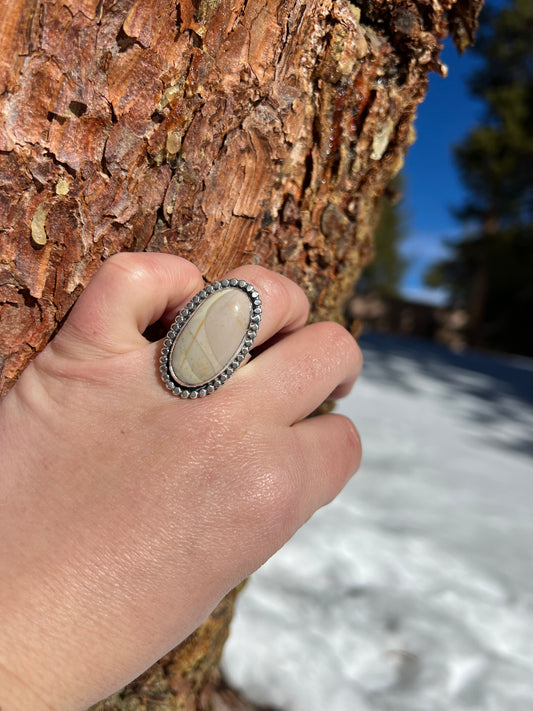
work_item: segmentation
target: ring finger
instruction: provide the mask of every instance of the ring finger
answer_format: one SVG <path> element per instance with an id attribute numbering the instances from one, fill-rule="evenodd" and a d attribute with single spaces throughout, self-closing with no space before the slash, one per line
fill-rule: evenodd
<path id="1" fill-rule="evenodd" d="M 274 420 L 291 425 L 305 418 L 330 396 L 342 397 L 350 391 L 362 367 L 362 356 L 360 350 L 351 334 L 336 323 L 323 322 L 310 325 L 287 336 L 281 341 L 268 348 L 234 375 L 234 388 L 239 384 L 242 396 L 258 403 L 263 413 L 268 413 Z"/>

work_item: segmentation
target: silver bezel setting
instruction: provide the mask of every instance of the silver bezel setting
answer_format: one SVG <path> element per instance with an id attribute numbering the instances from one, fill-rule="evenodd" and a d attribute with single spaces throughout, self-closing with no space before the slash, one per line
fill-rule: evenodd
<path id="1" fill-rule="evenodd" d="M 233 278 L 213 282 L 197 293 L 178 314 L 166 336 L 161 352 L 160 361 L 160 370 L 162 381 L 169 391 L 176 396 L 186 399 L 202 398 L 214 392 L 229 379 L 238 367 L 242 364 L 252 348 L 260 324 L 262 311 L 262 303 L 258 292 L 253 285 L 245 281 Z M 173 345 L 180 333 L 195 313 L 201 304 L 213 294 L 221 290 L 230 288 L 238 288 L 246 294 L 250 302 L 250 315 L 247 329 L 244 335 L 238 350 L 227 364 L 212 379 L 193 387 L 180 382 L 172 370 L 171 361 L 171 353 Z"/>

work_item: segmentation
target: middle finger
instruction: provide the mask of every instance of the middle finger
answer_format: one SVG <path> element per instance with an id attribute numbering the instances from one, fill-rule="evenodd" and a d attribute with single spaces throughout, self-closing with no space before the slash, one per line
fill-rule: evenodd
<path id="1" fill-rule="evenodd" d="M 291 425 L 307 416 L 329 397 L 342 397 L 349 392 L 362 367 L 362 354 L 355 340 L 347 330 L 332 322 L 322 322 L 309 325 L 287 336 L 282 340 L 267 348 L 234 375 L 232 386 L 236 391 L 239 387 L 241 397 L 257 404 L 263 414 L 267 414 L 275 421 Z"/>

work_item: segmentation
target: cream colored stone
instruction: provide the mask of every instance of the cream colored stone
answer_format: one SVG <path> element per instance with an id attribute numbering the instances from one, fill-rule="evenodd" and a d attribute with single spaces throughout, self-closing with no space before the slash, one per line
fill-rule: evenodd
<path id="1" fill-rule="evenodd" d="M 250 322 L 251 303 L 247 295 L 239 288 L 226 288 L 213 294 L 203 301 L 178 335 L 172 347 L 170 355 L 170 365 L 173 374 L 180 383 L 190 387 L 199 386 L 213 379 L 230 364 L 239 351 Z"/>

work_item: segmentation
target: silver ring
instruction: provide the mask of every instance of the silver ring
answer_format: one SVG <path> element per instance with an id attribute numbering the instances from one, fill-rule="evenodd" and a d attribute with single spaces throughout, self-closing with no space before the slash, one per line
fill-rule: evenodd
<path id="1" fill-rule="evenodd" d="M 205 396 L 215 391 L 228 379 L 243 362 L 253 346 L 261 320 L 262 306 L 259 294 L 254 286 L 243 280 L 223 279 L 207 286 L 195 295 L 176 318 L 165 339 L 160 358 L 160 370 L 163 383 L 176 396 L 192 399 Z"/>

